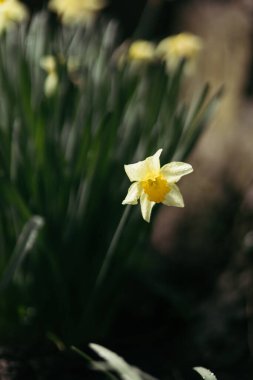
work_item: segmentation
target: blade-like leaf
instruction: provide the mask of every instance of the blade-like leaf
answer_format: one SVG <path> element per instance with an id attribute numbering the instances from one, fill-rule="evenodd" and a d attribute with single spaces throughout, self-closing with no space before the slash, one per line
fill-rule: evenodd
<path id="1" fill-rule="evenodd" d="M 38 234 L 40 230 L 44 224 L 42 217 L 38 216 L 33 216 L 25 225 L 19 237 L 8 265 L 3 275 L 2 279 L 0 283 L 0 290 L 3 290 L 10 282 L 16 272 L 19 268 L 27 254 L 33 247 L 36 241 Z"/>
<path id="2" fill-rule="evenodd" d="M 121 357 L 115 353 L 102 346 L 97 344 L 92 343 L 88 346 L 92 349 L 101 357 L 105 360 L 107 365 L 104 366 L 102 362 L 92 362 L 93 368 L 97 370 L 106 371 L 111 370 L 116 372 L 120 376 L 122 380 L 156 380 L 154 377 L 129 364 Z"/>
<path id="3" fill-rule="evenodd" d="M 194 367 L 193 369 L 198 373 L 199 373 L 201 377 L 205 380 L 217 380 L 216 376 L 209 370 L 203 367 Z"/>

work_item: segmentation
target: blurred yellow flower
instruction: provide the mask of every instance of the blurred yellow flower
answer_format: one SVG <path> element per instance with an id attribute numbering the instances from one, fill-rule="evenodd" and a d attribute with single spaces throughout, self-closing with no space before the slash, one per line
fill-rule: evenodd
<path id="1" fill-rule="evenodd" d="M 49 5 L 49 9 L 57 13 L 61 18 L 63 23 L 68 24 L 76 24 L 80 23 L 87 24 L 91 23 L 94 19 L 98 11 L 104 8 L 106 4 L 106 0 L 50 0 Z"/>
<path id="2" fill-rule="evenodd" d="M 25 20 L 28 16 L 28 11 L 26 7 L 20 2 L 16 0 L 0 0 L 0 34 L 2 33 L 6 30 L 12 27 L 17 23 L 19 23 Z"/>
<path id="3" fill-rule="evenodd" d="M 176 184 L 182 176 L 189 174 L 193 171 L 192 166 L 189 164 L 181 162 L 172 162 L 160 167 L 160 156 L 163 149 L 159 149 L 153 156 L 147 157 L 144 161 L 140 161 L 134 164 L 124 165 L 125 171 L 131 182 L 133 182 L 128 191 L 128 193 L 122 204 L 136 205 L 140 199 L 141 212 L 145 221 L 149 222 L 153 206 L 157 203 L 162 203 L 168 206 L 184 207 L 184 203 L 181 192 Z"/>
<path id="4" fill-rule="evenodd" d="M 187 61 L 187 68 L 188 72 L 193 72 L 196 61 L 203 46 L 201 38 L 189 33 L 180 33 L 180 34 L 163 39 L 158 45 L 156 51 L 157 57 L 165 61 L 168 71 L 174 70 L 177 66 L 181 59 L 185 58 Z"/>
<path id="5" fill-rule="evenodd" d="M 48 74 L 45 81 L 44 86 L 44 91 L 46 96 L 48 97 L 52 96 L 55 92 L 58 86 L 59 80 L 57 72 L 57 67 L 56 60 L 53 56 L 49 55 L 42 58 L 41 57 L 40 64 L 41 68 L 45 70 Z"/>
<path id="6" fill-rule="evenodd" d="M 155 56 L 155 45 L 152 43 L 148 41 L 144 40 L 135 40 L 130 46 L 128 50 L 128 58 L 133 61 L 149 62 L 153 60 Z"/>

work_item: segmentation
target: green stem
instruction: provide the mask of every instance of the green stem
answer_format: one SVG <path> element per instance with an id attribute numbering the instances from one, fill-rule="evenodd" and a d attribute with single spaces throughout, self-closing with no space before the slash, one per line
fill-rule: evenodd
<path id="1" fill-rule="evenodd" d="M 78 354 L 82 357 L 89 362 L 92 362 L 92 358 L 76 347 L 74 346 L 72 346 L 69 348 Z"/>
<path id="2" fill-rule="evenodd" d="M 130 211 L 130 205 L 127 205 L 121 217 L 120 221 L 111 241 L 110 245 L 107 251 L 102 265 L 96 280 L 95 286 L 95 290 L 100 287 L 106 275 L 109 265 L 111 262 L 112 258 L 117 246 L 127 219 Z"/>
<path id="3" fill-rule="evenodd" d="M 105 279 L 114 254 L 118 245 L 120 239 L 122 235 L 122 232 L 128 217 L 130 210 L 131 205 L 127 205 L 124 210 L 122 214 L 121 218 L 115 231 L 110 244 L 96 278 L 94 286 L 84 308 L 83 314 L 80 319 L 81 325 L 79 329 L 76 329 L 80 332 L 78 334 L 80 337 L 80 334 L 84 336 L 87 335 L 87 326 L 89 326 L 89 332 L 86 338 L 91 336 L 94 332 L 92 327 L 96 318 L 95 318 L 98 314 L 95 310 L 99 307 L 101 299 L 100 297 L 102 288 L 101 285 L 103 285 Z"/>

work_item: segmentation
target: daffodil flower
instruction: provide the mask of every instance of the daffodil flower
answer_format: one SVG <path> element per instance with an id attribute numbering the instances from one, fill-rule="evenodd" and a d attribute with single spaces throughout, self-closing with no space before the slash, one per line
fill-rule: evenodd
<path id="1" fill-rule="evenodd" d="M 82 23 L 87 25 L 93 21 L 98 11 L 105 7 L 107 1 L 103 0 L 50 0 L 49 5 L 49 9 L 57 13 L 61 17 L 63 24 L 78 24 Z"/>
<path id="2" fill-rule="evenodd" d="M 135 68 L 138 67 L 142 68 L 146 64 L 156 61 L 156 49 L 155 44 L 149 41 L 145 40 L 136 40 L 130 44 L 127 42 L 123 43 L 116 51 L 114 55 L 114 58 L 118 67 L 121 68 L 125 65 L 130 63 L 131 67 Z"/>
<path id="3" fill-rule="evenodd" d="M 4 32 L 6 30 L 11 28 L 17 23 L 19 23 L 25 20 L 28 16 L 28 11 L 25 5 L 20 2 L 16 0 L 0 0 L 0 34 Z"/>
<path id="4" fill-rule="evenodd" d="M 202 40 L 197 36 L 190 33 L 180 33 L 180 34 L 168 37 L 162 40 L 158 45 L 156 51 L 157 57 L 164 61 L 165 61 L 168 72 L 169 71 L 175 70 L 175 69 L 179 63 L 183 58 L 186 59 L 187 66 L 186 67 L 188 73 L 191 74 L 194 70 L 197 59 L 203 47 Z"/>
<path id="5" fill-rule="evenodd" d="M 47 72 L 47 76 L 45 80 L 44 87 L 45 96 L 50 97 L 55 93 L 58 86 L 59 80 L 57 72 L 57 65 L 55 57 L 49 55 L 41 58 L 40 63 L 41 68 L 45 70 Z"/>
<path id="6" fill-rule="evenodd" d="M 140 199 L 141 212 L 145 221 L 149 222 L 153 206 L 157 203 L 161 203 L 168 206 L 184 207 L 184 203 L 182 195 L 176 183 L 180 180 L 181 177 L 190 173 L 193 171 L 192 166 L 189 164 L 181 162 L 172 162 L 160 167 L 160 156 L 163 149 L 159 149 L 153 156 L 147 157 L 144 161 L 140 161 L 134 164 L 124 165 L 125 171 L 131 182 L 133 182 L 128 191 L 128 193 L 122 204 L 136 205 Z"/>
<path id="7" fill-rule="evenodd" d="M 136 40 L 129 46 L 128 55 L 129 60 L 143 62 L 149 62 L 155 59 L 155 45 L 151 42 L 144 40 Z"/>

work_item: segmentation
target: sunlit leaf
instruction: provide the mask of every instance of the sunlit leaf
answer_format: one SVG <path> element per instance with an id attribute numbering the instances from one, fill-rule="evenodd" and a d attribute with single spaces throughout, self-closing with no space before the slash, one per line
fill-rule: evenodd
<path id="1" fill-rule="evenodd" d="M 194 367 L 193 369 L 198 373 L 199 373 L 201 377 L 205 380 L 217 380 L 216 376 L 208 369 L 207 369 L 203 367 Z"/>
<path id="2" fill-rule="evenodd" d="M 92 364 L 93 369 L 100 371 L 114 371 L 119 375 L 122 380 L 157 380 L 157 379 L 146 373 L 140 370 L 140 369 L 129 364 L 121 357 L 115 353 L 108 349 L 102 346 L 97 344 L 92 343 L 88 346 L 92 349 L 101 357 L 106 361 L 104 362 L 93 361 Z"/>

